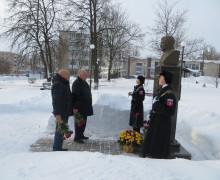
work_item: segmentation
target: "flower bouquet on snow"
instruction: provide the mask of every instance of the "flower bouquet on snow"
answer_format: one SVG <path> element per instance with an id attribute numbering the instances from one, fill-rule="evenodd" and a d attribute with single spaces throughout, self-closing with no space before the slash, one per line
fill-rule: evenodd
<path id="1" fill-rule="evenodd" d="M 144 139 L 142 139 L 140 134 L 134 130 L 124 130 L 124 132 L 123 130 L 119 136 L 120 139 L 118 141 L 125 152 L 130 152 L 128 153 L 134 152 L 136 148 L 141 146 L 141 141 Z"/>
<path id="2" fill-rule="evenodd" d="M 78 127 L 80 127 L 85 124 L 85 121 L 82 115 L 78 112 L 73 115 L 75 120 L 75 124 L 76 123 Z"/>
<path id="3" fill-rule="evenodd" d="M 55 122 L 58 122 L 58 126 L 57 131 L 60 132 L 63 137 L 62 139 L 65 140 L 69 138 L 70 138 L 73 133 L 73 131 L 69 129 L 69 128 L 68 124 L 67 124 L 61 120 L 61 121 L 56 120 Z"/>

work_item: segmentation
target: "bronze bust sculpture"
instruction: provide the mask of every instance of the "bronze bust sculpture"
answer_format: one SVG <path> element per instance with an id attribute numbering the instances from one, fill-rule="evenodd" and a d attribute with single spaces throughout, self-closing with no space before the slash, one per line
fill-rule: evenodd
<path id="1" fill-rule="evenodd" d="M 160 65 L 164 65 L 177 66 L 179 63 L 179 58 L 180 52 L 176 50 L 174 50 L 174 46 L 175 42 L 174 38 L 171 36 L 164 36 L 161 40 L 161 49 L 164 53 L 159 63 Z"/>

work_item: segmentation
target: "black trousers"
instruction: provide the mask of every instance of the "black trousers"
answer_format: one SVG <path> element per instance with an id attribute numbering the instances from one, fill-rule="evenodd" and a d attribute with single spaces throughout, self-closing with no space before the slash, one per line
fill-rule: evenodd
<path id="1" fill-rule="evenodd" d="M 87 116 L 83 116 L 85 123 L 84 125 L 83 123 L 83 125 L 79 127 L 80 126 L 77 126 L 76 122 L 75 124 L 75 135 L 74 140 L 82 139 L 83 135 L 84 137 L 84 133 L 86 126 L 87 120 Z"/>
<path id="2" fill-rule="evenodd" d="M 140 133 L 140 128 L 137 128 L 133 127 L 133 131 L 134 130 L 139 133 Z"/>

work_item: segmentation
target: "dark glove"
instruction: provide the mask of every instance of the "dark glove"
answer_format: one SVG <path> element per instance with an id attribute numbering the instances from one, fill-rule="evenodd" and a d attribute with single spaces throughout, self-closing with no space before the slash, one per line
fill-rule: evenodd
<path id="1" fill-rule="evenodd" d="M 154 118 L 155 112 L 154 114 L 152 110 L 151 109 L 149 118 L 150 120 L 149 121 Z"/>

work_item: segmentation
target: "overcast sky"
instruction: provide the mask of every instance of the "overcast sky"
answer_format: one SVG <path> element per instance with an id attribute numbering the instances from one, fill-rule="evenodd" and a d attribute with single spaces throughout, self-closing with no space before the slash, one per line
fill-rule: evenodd
<path id="1" fill-rule="evenodd" d="M 215 47 L 218 53 L 220 50 L 220 25 L 219 21 L 220 15 L 220 0 L 180 0 L 176 8 L 183 9 L 189 9 L 188 16 L 188 21 L 189 29 L 188 34 L 193 38 L 204 38 L 207 43 Z M 140 24 L 144 31 L 146 31 L 148 26 L 153 25 L 155 16 L 153 9 L 157 4 L 158 0 L 113 0 L 116 2 L 120 2 L 125 9 L 129 15 L 130 19 L 131 19 Z M 6 7 L 5 5 L 6 0 L 1 0 L 0 7 L 0 24 L 1 32 L 4 25 L 3 23 L 3 19 L 6 15 L 5 11 Z M 10 50 L 7 46 L 7 42 L 2 42 L 1 40 L 0 45 L 0 51 Z M 144 56 L 148 56 L 148 54 L 141 54 Z"/>
<path id="2" fill-rule="evenodd" d="M 209 44 L 215 47 L 217 52 L 220 52 L 220 25 L 219 21 L 220 15 L 220 0 L 180 0 L 176 7 L 176 8 L 181 9 L 187 9 L 188 11 L 187 18 L 188 16 L 188 27 L 189 25 L 188 35 L 193 38 L 204 38 L 207 44 Z M 120 2 L 127 11 L 131 19 L 135 21 L 146 31 L 148 26 L 154 25 L 155 14 L 153 8 L 157 6 L 158 0 L 113 0 L 116 2 Z"/>

